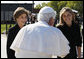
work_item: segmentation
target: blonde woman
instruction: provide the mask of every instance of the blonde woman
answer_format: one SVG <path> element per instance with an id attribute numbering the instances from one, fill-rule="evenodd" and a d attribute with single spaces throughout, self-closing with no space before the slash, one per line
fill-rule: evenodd
<path id="1" fill-rule="evenodd" d="M 63 10 L 60 11 L 60 21 L 58 26 L 57 24 L 57 28 L 59 28 L 68 40 L 70 44 L 69 45 L 71 49 L 70 48 L 70 53 L 66 56 L 64 57 L 67 58 L 78 58 L 76 57 L 80 58 L 81 56 L 81 48 L 82 40 L 80 32 L 80 28 L 79 27 L 75 22 L 73 18 L 74 18 L 73 15 L 72 9 L 69 8 L 69 7 L 65 7 L 61 9 Z"/>

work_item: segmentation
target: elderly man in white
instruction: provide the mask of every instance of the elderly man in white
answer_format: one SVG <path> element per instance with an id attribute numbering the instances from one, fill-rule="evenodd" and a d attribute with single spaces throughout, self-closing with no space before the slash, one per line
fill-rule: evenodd
<path id="1" fill-rule="evenodd" d="M 43 7 L 40 11 L 38 15 L 38 19 L 37 17 L 38 22 L 33 24 L 28 25 L 22 28 L 17 35 L 15 39 L 10 48 L 14 50 L 15 52 L 16 59 L 17 58 L 50 58 L 53 56 L 51 55 L 62 56 L 62 57 L 68 54 L 70 49 L 69 44 L 69 43 L 65 37 L 60 30 L 54 27 L 53 28 L 54 21 L 56 14 L 56 13 L 51 7 L 45 6 L 47 7 Z"/>

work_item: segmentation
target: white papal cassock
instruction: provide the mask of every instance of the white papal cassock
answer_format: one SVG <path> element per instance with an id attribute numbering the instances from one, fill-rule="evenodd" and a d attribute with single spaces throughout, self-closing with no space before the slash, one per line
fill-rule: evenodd
<path id="1" fill-rule="evenodd" d="M 67 55 L 68 54 L 70 49 L 69 46 L 69 42 L 68 41 L 59 29 L 56 28 L 48 25 L 45 21 L 40 21 L 34 24 L 31 24 L 24 27 L 20 30 L 15 39 L 10 48 L 16 51 L 16 52 L 20 50 L 27 51 L 37 52 L 38 54 L 38 52 L 41 53 L 49 54 L 59 56 L 63 55 Z"/>

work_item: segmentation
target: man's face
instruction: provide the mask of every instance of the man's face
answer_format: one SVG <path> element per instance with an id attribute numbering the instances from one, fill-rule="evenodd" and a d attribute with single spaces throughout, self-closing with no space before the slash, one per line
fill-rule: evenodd
<path id="1" fill-rule="evenodd" d="M 50 19 L 48 23 L 50 26 L 53 26 L 55 21 L 53 18 L 50 18 Z"/>

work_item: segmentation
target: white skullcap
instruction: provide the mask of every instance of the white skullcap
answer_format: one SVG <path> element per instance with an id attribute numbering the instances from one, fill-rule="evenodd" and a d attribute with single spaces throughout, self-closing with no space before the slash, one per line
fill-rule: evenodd
<path id="1" fill-rule="evenodd" d="M 49 21 L 52 16 L 55 20 L 56 12 L 50 7 L 46 6 L 42 8 L 39 12 L 37 20 L 40 21 L 44 21 L 49 22 Z"/>

